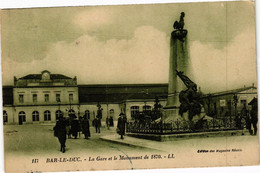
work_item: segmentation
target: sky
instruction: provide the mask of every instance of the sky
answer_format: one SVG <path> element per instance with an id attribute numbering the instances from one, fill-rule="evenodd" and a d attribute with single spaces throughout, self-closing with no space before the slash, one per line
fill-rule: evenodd
<path id="1" fill-rule="evenodd" d="M 77 76 L 78 84 L 106 84 L 153 83 L 168 83 L 170 34 L 173 30 L 172 26 L 175 20 L 179 20 L 180 12 L 185 11 L 185 27 L 188 31 L 189 48 L 193 81 L 199 86 L 203 92 L 215 92 L 256 84 L 257 79 L 256 74 L 255 20 L 254 15 L 254 4 L 250 2 L 206 2 L 202 3 L 195 3 L 136 5 L 76 7 L 42 8 L 4 10 L 1 15 L 2 25 L 2 85 L 12 85 L 14 76 L 19 78 L 29 74 L 38 74 L 45 69 L 54 74 L 62 74 L 72 77 Z"/>

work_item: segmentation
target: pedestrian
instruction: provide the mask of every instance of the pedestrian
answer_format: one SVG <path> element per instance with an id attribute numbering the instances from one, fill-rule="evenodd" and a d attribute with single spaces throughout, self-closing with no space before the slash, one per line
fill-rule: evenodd
<path id="1" fill-rule="evenodd" d="M 78 134 L 79 130 L 80 127 L 79 122 L 76 118 L 74 118 L 71 123 L 71 133 L 73 137 L 74 135 L 74 139 L 77 139 Z"/>
<path id="2" fill-rule="evenodd" d="M 64 116 L 60 116 L 58 119 L 58 121 L 56 123 L 55 127 L 52 129 L 54 129 L 54 133 L 57 138 L 58 136 L 58 139 L 60 143 L 61 146 L 60 149 L 61 152 L 65 153 L 65 149 L 66 145 L 65 147 L 66 137 L 66 123 L 64 118 L 62 117 Z"/>
<path id="3" fill-rule="evenodd" d="M 93 122 L 94 125 L 96 130 L 96 133 L 100 133 L 101 120 L 100 119 L 96 117 Z"/>
<path id="4" fill-rule="evenodd" d="M 90 130 L 89 121 L 87 115 L 85 115 L 83 116 L 82 125 L 82 132 L 84 135 L 86 140 L 87 139 L 90 137 Z"/>
<path id="5" fill-rule="evenodd" d="M 125 125 L 127 120 L 126 119 L 125 114 L 121 113 L 120 112 L 118 120 L 117 129 L 118 132 L 121 137 L 122 140 L 123 138 L 123 137 L 125 134 Z"/>
<path id="6" fill-rule="evenodd" d="M 257 111 L 258 113 L 257 109 L 258 111 L 257 106 L 258 106 L 257 104 L 257 100 L 258 99 L 254 98 L 252 104 L 252 110 L 250 112 L 251 118 L 251 122 L 253 126 L 254 130 L 253 136 L 254 135 L 258 134 L 257 133 L 257 128 L 258 116 Z"/>
<path id="7" fill-rule="evenodd" d="M 109 120 L 108 116 L 106 119 L 106 124 L 108 131 L 110 126 Z"/>
<path id="8" fill-rule="evenodd" d="M 81 131 L 83 133 L 82 129 L 82 125 L 83 117 L 81 116 L 79 116 L 79 121 L 78 119 L 79 123 L 79 129 L 78 134 L 80 139 L 80 137 Z"/>
<path id="9" fill-rule="evenodd" d="M 111 127 L 114 127 L 113 117 L 111 116 L 110 115 L 109 123 Z"/>
<path id="10" fill-rule="evenodd" d="M 66 126 L 66 133 L 68 137 L 69 140 L 71 137 L 71 122 L 69 117 L 68 116 L 65 120 Z"/>
<path id="11" fill-rule="evenodd" d="M 99 118 L 97 118 L 97 132 L 100 133 L 101 121 L 101 119 Z"/>

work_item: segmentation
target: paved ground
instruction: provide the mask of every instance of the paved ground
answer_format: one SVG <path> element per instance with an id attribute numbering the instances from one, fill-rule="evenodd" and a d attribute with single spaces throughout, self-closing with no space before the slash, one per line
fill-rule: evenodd
<path id="1" fill-rule="evenodd" d="M 53 154 L 59 152 L 59 143 L 57 138 L 53 136 L 53 125 L 46 125 L 36 124 L 32 125 L 4 125 L 4 139 L 5 151 L 7 154 L 24 155 L 33 155 L 44 154 L 48 155 Z M 101 128 L 101 133 L 95 133 L 95 129 L 91 126 L 91 138 L 88 140 L 84 139 L 84 135 L 82 133 L 79 139 L 67 139 L 66 144 L 67 148 L 67 153 L 71 153 L 76 154 L 84 152 L 89 153 L 95 153 L 97 154 L 105 152 L 121 152 L 119 151 L 127 152 L 131 151 L 134 147 L 122 145 L 104 141 L 100 139 L 100 136 L 104 136 L 114 134 L 116 135 L 115 128 L 111 128 L 108 130 L 105 128 Z M 135 147 L 135 151 L 140 152 L 148 152 L 148 149 L 140 148 Z M 119 138 L 119 135 L 116 136 Z"/>
<path id="2" fill-rule="evenodd" d="M 143 139 L 127 136 L 122 140 L 123 139 L 118 138 L 118 135 L 112 134 L 108 135 L 99 137 L 105 141 L 109 141 L 116 144 L 121 144 L 123 145 L 141 148 L 147 148 L 156 151 L 166 152 L 166 153 L 173 150 L 183 150 L 183 148 L 194 148 L 194 150 L 199 147 L 199 149 L 208 149 L 212 148 L 212 149 L 216 148 L 215 145 L 219 149 L 224 149 L 232 147 L 234 148 L 240 146 L 254 145 L 258 146 L 258 140 L 257 136 L 246 135 L 232 136 L 229 135 L 228 137 L 223 136 L 209 137 L 197 137 L 197 136 L 186 138 L 176 138 L 171 141 L 166 141 L 162 142 Z"/>
<path id="3" fill-rule="evenodd" d="M 89 153 L 97 153 L 95 154 L 122 151 L 126 153 L 133 151 L 138 152 L 161 151 L 168 152 L 174 149 L 183 147 L 184 146 L 191 148 L 195 148 L 199 146 L 201 148 L 205 148 L 207 145 L 207 148 L 213 147 L 217 144 L 218 148 L 224 148 L 228 146 L 236 146 L 238 141 L 241 146 L 246 145 L 254 143 L 257 144 L 259 139 L 255 136 L 246 135 L 242 136 L 216 137 L 202 138 L 193 138 L 177 139 L 173 141 L 161 142 L 142 139 L 126 136 L 122 141 L 119 137 L 115 131 L 115 127 L 108 129 L 104 128 L 106 127 L 101 128 L 101 133 L 95 133 L 95 129 L 91 126 L 91 138 L 88 140 L 84 139 L 84 135 L 82 133 L 79 139 L 67 139 L 66 145 L 67 147 L 67 152 L 76 154 L 84 152 Z M 47 154 L 55 153 L 59 152 L 59 144 L 57 138 L 53 136 L 53 124 L 49 125 L 43 124 L 20 125 L 4 125 L 4 136 L 5 152 L 8 154 L 24 155 Z"/>
<path id="4" fill-rule="evenodd" d="M 53 125 L 47 125 L 35 124 L 33 125 L 4 125 L 4 140 L 6 168 L 14 172 L 35 170 L 39 170 L 39 165 L 42 171 L 75 170 L 116 169 L 127 169 L 156 168 L 163 168 L 207 166 L 217 166 L 246 165 L 259 164 L 258 137 L 249 135 L 222 137 L 199 137 L 179 139 L 172 141 L 161 142 L 135 138 L 127 136 L 122 141 L 113 128 L 109 130 L 102 128 L 100 134 L 95 133 L 93 127 L 91 127 L 91 139 L 85 140 L 81 134 L 80 139 L 67 139 L 66 145 L 67 149 L 66 153 L 60 153 L 59 143 L 57 138 L 53 136 Z M 58 163 L 54 164 L 46 163 L 49 158 L 64 158 L 68 159 L 72 157 L 80 157 L 82 162 L 67 162 L 66 164 Z M 89 161 L 89 157 L 115 157 L 119 158 L 124 155 L 125 160 L 108 161 L 100 162 L 95 162 Z M 134 160 L 128 159 L 128 157 L 136 157 L 141 156 L 144 158 L 147 153 L 150 159 Z M 40 159 L 38 164 L 31 163 L 34 158 Z M 158 159 L 151 159 L 154 155 Z M 209 151 L 205 153 L 199 151 Z"/>

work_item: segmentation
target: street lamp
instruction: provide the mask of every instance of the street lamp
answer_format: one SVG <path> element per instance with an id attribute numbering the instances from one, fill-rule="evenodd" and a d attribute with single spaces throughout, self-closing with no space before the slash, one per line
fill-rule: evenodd
<path id="1" fill-rule="evenodd" d="M 238 97 L 237 94 L 234 94 L 234 96 L 233 96 L 234 107 L 235 107 L 235 118 L 237 118 L 237 103 L 238 103 Z M 230 126 L 231 126 L 231 122 L 230 122 Z M 230 120 L 230 121 L 232 121 Z"/>
<path id="2" fill-rule="evenodd" d="M 56 118 L 59 118 L 61 114 L 60 107 L 61 102 L 60 98 L 57 98 L 56 100 L 59 108 L 58 111 L 59 109 L 58 113 L 58 117 Z"/>
<path id="3" fill-rule="evenodd" d="M 237 114 L 237 108 L 238 98 L 237 94 L 234 94 L 233 98 L 235 110 L 235 117 Z"/>
<path id="4" fill-rule="evenodd" d="M 211 112 L 210 108 L 211 100 L 211 96 L 213 95 L 210 94 L 209 93 L 207 98 L 208 100 L 208 116 L 210 116 Z"/>

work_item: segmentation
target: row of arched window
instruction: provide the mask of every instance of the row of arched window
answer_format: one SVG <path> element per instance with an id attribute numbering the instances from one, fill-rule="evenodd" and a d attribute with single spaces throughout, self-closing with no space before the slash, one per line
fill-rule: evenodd
<path id="1" fill-rule="evenodd" d="M 140 110 L 139 106 L 132 106 L 130 107 L 131 111 L 131 116 L 132 116 L 137 113 L 141 111 Z M 152 107 L 148 105 L 146 105 L 142 107 L 143 109 L 143 111 L 151 111 Z"/>
<path id="2" fill-rule="evenodd" d="M 47 111 L 44 111 L 44 121 L 51 121 L 51 112 L 49 110 L 45 110 Z M 33 111 L 32 114 L 32 121 L 38 121 L 40 120 L 39 116 L 39 112 L 37 111 Z M 26 113 L 24 111 L 20 111 L 18 114 L 19 118 L 20 116 L 22 120 L 24 123 L 26 120 Z M 8 118 L 7 111 L 5 110 L 3 110 L 3 121 L 4 123 L 8 122 Z M 61 110 L 57 110 L 55 113 L 55 115 L 56 121 L 60 115 L 63 115 L 63 112 Z M 72 109 L 71 108 L 68 112 L 69 117 L 71 115 L 75 115 L 75 111 Z M 89 119 L 90 117 L 90 112 L 91 111 L 87 110 L 85 112 L 85 116 L 86 114 Z M 110 109 L 109 114 L 110 112 L 110 116 L 113 116 L 114 114 L 114 109 Z"/>
<path id="3" fill-rule="evenodd" d="M 45 110 L 47 111 L 44 111 L 44 121 L 51 121 L 51 112 L 49 110 Z M 32 121 L 39 121 L 39 112 L 37 111 L 33 111 L 32 114 Z M 18 114 L 19 117 L 22 117 L 22 119 L 25 123 L 26 119 L 26 113 L 24 111 L 20 111 Z M 61 115 L 63 115 L 63 112 L 59 110 L 58 109 L 55 113 L 56 117 L 56 119 Z"/>

